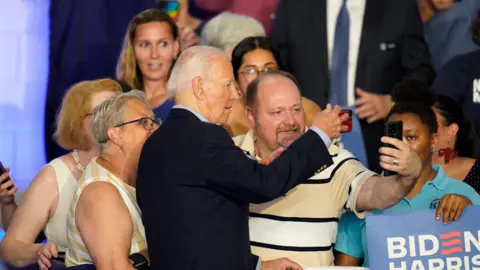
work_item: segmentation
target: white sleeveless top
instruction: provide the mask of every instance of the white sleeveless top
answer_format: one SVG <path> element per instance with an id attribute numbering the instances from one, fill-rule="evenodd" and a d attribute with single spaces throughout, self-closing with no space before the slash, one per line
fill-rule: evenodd
<path id="1" fill-rule="evenodd" d="M 77 181 L 66 164 L 60 158 L 56 158 L 48 164 L 54 169 L 56 175 L 58 192 L 58 204 L 53 216 L 49 219 L 44 231 L 45 235 L 49 242 L 52 242 L 56 244 L 60 252 L 65 252 L 67 248 L 68 244 L 66 232 L 66 222 L 70 204 L 73 198 L 77 185 Z"/>
<path id="2" fill-rule="evenodd" d="M 93 159 L 86 168 L 79 182 L 67 216 L 67 228 L 68 246 L 65 263 L 67 267 L 85 264 L 93 264 L 93 261 L 76 225 L 75 216 L 76 207 L 81 194 L 89 184 L 97 182 L 106 182 L 112 184 L 118 191 L 128 209 L 133 226 L 133 230 L 129 254 L 137 253 L 147 248 L 145 232 L 141 217 L 141 211 L 137 203 L 136 196 L 136 192 L 135 188 L 126 184 L 112 173 L 101 166 Z"/>

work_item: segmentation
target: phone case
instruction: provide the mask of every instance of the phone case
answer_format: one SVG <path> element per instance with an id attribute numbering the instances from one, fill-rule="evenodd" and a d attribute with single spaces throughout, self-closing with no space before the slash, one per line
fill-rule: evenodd
<path id="1" fill-rule="evenodd" d="M 386 123 L 384 132 L 385 136 L 395 138 L 399 140 L 402 140 L 403 136 L 403 124 L 401 121 L 398 121 L 394 122 Z M 388 176 L 397 175 L 397 173 L 388 170 L 384 170 L 384 176 Z M 385 144 L 386 147 L 395 147 L 389 144 Z"/>

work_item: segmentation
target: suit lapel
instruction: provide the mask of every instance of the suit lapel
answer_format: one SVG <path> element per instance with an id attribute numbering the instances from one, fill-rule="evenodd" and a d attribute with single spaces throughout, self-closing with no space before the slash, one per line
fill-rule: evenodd
<path id="1" fill-rule="evenodd" d="M 358 56 L 358 63 L 362 63 L 363 58 L 367 55 L 368 50 L 373 46 L 376 46 L 375 43 L 378 43 L 377 36 L 378 31 L 381 24 L 382 12 L 383 8 L 382 5 L 389 1 L 379 0 L 366 0 L 364 19 L 363 23 L 361 36 L 360 45 Z"/>
<path id="2" fill-rule="evenodd" d="M 328 56 L 327 29 L 327 9 L 326 5 L 327 0 L 313 0 L 308 2 L 311 4 L 308 8 L 311 10 L 307 11 L 312 13 L 311 18 L 313 18 L 312 31 L 313 29 L 312 37 L 313 43 L 320 53 L 313 55 L 318 55 L 319 59 L 318 58 L 319 63 L 322 63 L 322 74 L 319 74 L 329 79 Z M 329 86 L 329 80 L 327 80 L 326 88 L 328 92 Z"/>

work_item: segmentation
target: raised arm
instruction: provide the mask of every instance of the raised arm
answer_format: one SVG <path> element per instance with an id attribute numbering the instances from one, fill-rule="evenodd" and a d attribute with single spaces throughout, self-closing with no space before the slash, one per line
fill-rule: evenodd
<path id="1" fill-rule="evenodd" d="M 419 157 L 408 145 L 397 139 L 387 137 L 383 137 L 381 142 L 391 144 L 398 149 L 387 147 L 381 147 L 379 151 L 381 155 L 380 158 L 380 166 L 384 169 L 399 173 L 398 175 L 386 177 L 378 176 L 373 176 L 366 180 L 360 189 L 356 202 L 356 210 L 370 211 L 389 208 L 398 202 L 408 194 L 414 186 L 419 176 L 422 169 L 422 164 Z M 398 165 L 394 165 L 394 160 L 398 160 Z"/>
<path id="2" fill-rule="evenodd" d="M 233 142 L 225 131 L 217 129 L 206 135 L 210 137 L 202 153 L 201 157 L 205 166 L 207 184 L 221 192 L 245 202 L 258 203 L 269 201 L 282 195 L 302 181 L 307 179 L 323 166 L 328 167 L 333 163 L 327 148 L 319 136 L 313 131 L 309 131 L 292 145 L 268 166 L 260 165 L 257 161 L 246 156 L 244 152 L 235 146 Z"/>
<path id="3" fill-rule="evenodd" d="M 112 269 L 134 269 L 129 260 L 130 249 L 133 232 L 133 226 L 128 209 L 121 197 L 118 191 L 112 184 L 104 182 L 97 182 L 89 185 L 84 189 L 78 200 L 75 213 L 75 222 L 83 240 L 95 265 L 97 270 Z"/>
<path id="4" fill-rule="evenodd" d="M 308 179 L 316 172 L 326 168 L 333 164 L 328 148 L 332 138 L 337 138 L 343 128 L 341 124 L 344 118 L 338 115 L 341 109 L 337 105 L 333 110 L 328 104 L 326 109 L 314 117 L 312 128 L 294 143 L 276 159 L 267 166 L 259 165 L 256 160 L 246 157 L 244 152 L 237 148 L 224 129 L 220 127 L 211 127 L 205 137 L 206 141 L 200 155 L 204 168 L 206 181 L 211 187 L 245 202 L 254 203 L 266 202 L 285 194 L 289 190 L 303 181 Z"/>
<path id="5" fill-rule="evenodd" d="M 22 202 L 14 214 L 4 238 L 0 245 L 0 255 L 3 260 L 16 267 L 20 267 L 35 263 L 37 260 L 37 253 L 43 244 L 33 244 L 38 235 L 45 227 L 55 210 L 58 202 L 58 192 L 56 174 L 52 167 L 46 166 L 40 171 L 26 191 Z"/>

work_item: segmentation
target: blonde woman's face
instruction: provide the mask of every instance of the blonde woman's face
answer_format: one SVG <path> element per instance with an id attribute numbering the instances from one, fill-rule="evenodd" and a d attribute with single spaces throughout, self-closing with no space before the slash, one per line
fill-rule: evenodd
<path id="1" fill-rule="evenodd" d="M 134 44 L 134 48 L 137 65 L 142 73 L 144 81 L 151 81 L 168 80 L 168 74 L 175 57 L 177 56 L 179 49 L 178 41 L 174 40 L 171 32 L 170 25 L 166 22 L 152 22 L 144 24 L 138 26 L 136 30 Z"/>

